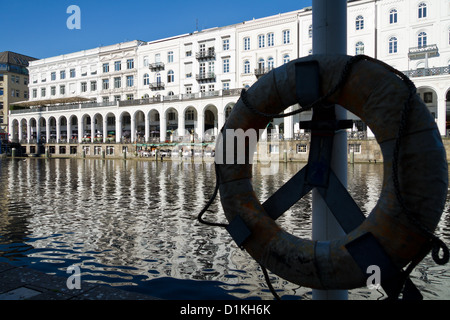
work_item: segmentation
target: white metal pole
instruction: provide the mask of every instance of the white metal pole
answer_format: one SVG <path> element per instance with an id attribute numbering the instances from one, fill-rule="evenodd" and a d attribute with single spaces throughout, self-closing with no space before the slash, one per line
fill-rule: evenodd
<path id="1" fill-rule="evenodd" d="M 313 54 L 347 54 L 347 0 L 312 0 L 313 32 Z M 318 192 L 314 189 L 312 195 L 312 239 L 323 241 L 335 239 L 344 235 L 345 233 L 335 219 L 333 215 Z M 346 130 L 341 130 L 336 133 L 334 139 L 331 163 L 331 167 L 342 184 L 347 188 L 347 135 Z M 313 300 L 344 300 L 348 299 L 348 294 L 347 290 L 321 290 L 313 289 Z M 336 106 L 336 115 L 337 119 L 347 119 L 347 111 L 340 106 Z"/>

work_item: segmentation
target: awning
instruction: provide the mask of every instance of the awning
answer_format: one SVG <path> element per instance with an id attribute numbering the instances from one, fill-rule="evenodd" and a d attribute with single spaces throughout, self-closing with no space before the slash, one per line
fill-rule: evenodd
<path id="1" fill-rule="evenodd" d="M 91 102 L 94 100 L 92 99 L 81 97 L 68 97 L 70 98 L 49 99 L 45 100 L 27 101 L 17 102 L 11 103 L 11 106 L 26 107 L 31 107 L 44 106 L 60 104 L 71 103 L 76 103 Z"/>

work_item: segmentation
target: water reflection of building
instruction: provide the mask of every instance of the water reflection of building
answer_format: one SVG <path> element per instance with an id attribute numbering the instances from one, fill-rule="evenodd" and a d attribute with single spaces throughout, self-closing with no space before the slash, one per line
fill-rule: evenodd
<path id="1" fill-rule="evenodd" d="M 267 299 L 271 298 L 258 265 L 246 252 L 238 249 L 225 229 L 202 225 L 197 222 L 196 216 L 212 194 L 215 184 L 213 163 L 198 164 L 194 163 L 66 159 L 30 160 L 7 162 L 8 166 L 2 166 L 2 176 L 8 182 L 4 189 L 15 196 L 0 211 L 0 228 L 7 229 L 14 226 L 9 232 L 16 244 L 25 243 L 28 247 L 22 251 L 2 246 L 5 255 L 14 258 L 19 256 L 40 266 L 45 265 L 47 270 L 60 269 L 64 274 L 69 265 L 76 264 L 80 266 L 85 280 L 109 283 L 114 285 L 129 284 L 145 286 L 146 281 L 157 278 L 168 277 L 183 279 L 211 280 L 223 282 L 228 290 L 239 289 L 234 295 L 244 298 L 264 294 Z M 356 164 L 349 169 L 349 188 L 352 196 L 367 213 L 377 200 L 382 182 L 382 165 Z M 262 203 L 304 165 L 303 163 L 282 164 L 277 175 L 261 175 L 259 164 L 255 166 L 253 182 Z M 279 223 L 289 232 L 299 237 L 310 238 L 311 225 L 310 202 L 298 204 L 279 218 Z M 302 295 L 309 291 L 272 276 L 272 285 L 286 294 Z M 205 218 L 211 221 L 226 222 L 218 198 L 211 207 Z M 442 221 L 442 232 L 447 239 L 448 219 Z"/>
<path id="2" fill-rule="evenodd" d="M 101 152 L 101 145 L 117 143 L 155 143 L 177 141 L 209 141 L 214 139 L 237 100 L 241 89 L 252 85 L 261 75 L 293 59 L 310 54 L 312 49 L 312 16 L 311 7 L 300 10 L 252 20 L 234 25 L 209 29 L 150 42 L 136 41 L 118 44 L 32 62 L 30 66 L 30 101 L 22 104 L 32 109 L 11 111 L 12 138 L 31 145 L 37 141 L 43 141 L 48 144 L 51 152 L 58 154 L 77 153 L 75 143 L 98 144 L 90 153 Z M 449 31 L 450 21 L 450 8 L 445 2 L 438 0 L 412 2 L 407 0 L 393 1 L 358 0 L 348 2 L 348 51 L 350 55 L 365 54 L 379 59 L 406 73 L 416 84 L 418 92 L 436 119 L 441 135 L 446 136 L 450 81 L 449 69 L 450 55 Z M 269 128 L 274 130 L 274 137 L 285 139 L 302 139 L 301 117 L 297 115 L 272 122 Z M 60 98 L 82 97 L 92 99 L 91 103 L 60 104 Z M 356 121 L 357 137 L 367 137 L 365 125 L 351 115 Z M 296 152 L 300 152 L 308 146 L 299 143 Z M 106 152 L 114 152 L 114 145 L 110 145 Z"/>

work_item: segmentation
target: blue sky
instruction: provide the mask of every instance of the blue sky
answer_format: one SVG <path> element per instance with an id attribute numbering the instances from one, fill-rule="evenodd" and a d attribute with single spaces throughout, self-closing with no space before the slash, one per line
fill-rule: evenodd
<path id="1" fill-rule="evenodd" d="M 137 40 L 150 41 L 178 35 L 195 31 L 198 22 L 198 29 L 203 29 L 234 24 L 244 21 L 296 10 L 312 5 L 312 0 L 284 0 L 280 1 L 252 0 L 199 1 L 195 0 L 186 1 L 174 0 L 167 1 L 139 0 L 118 1 L 113 0 L 0 0 L 0 30 L 10 30 L 2 33 L 0 39 L 0 51 L 13 51 L 34 57 L 39 59 L 126 41 Z M 71 15 L 66 12 L 69 5 L 77 5 L 81 10 L 81 30 L 69 30 L 65 24 Z"/>

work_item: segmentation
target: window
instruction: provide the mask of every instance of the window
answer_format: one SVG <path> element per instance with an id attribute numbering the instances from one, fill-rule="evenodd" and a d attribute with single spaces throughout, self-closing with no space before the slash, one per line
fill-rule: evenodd
<path id="1" fill-rule="evenodd" d="M 134 59 L 128 59 L 127 62 L 127 69 L 134 69 Z"/>
<path id="2" fill-rule="evenodd" d="M 348 151 L 350 153 L 354 153 L 358 154 L 361 153 L 361 144 L 349 144 Z"/>
<path id="3" fill-rule="evenodd" d="M 57 87 L 53 86 L 51 88 L 51 94 L 52 96 L 56 95 L 56 88 Z"/>
<path id="4" fill-rule="evenodd" d="M 424 97 L 423 101 L 426 103 L 432 103 L 433 101 L 433 93 L 431 92 L 426 92 L 424 93 Z"/>
<path id="5" fill-rule="evenodd" d="M 114 64 L 115 71 L 121 71 L 121 61 L 116 61 Z"/>
<path id="6" fill-rule="evenodd" d="M 205 76 L 206 72 L 206 64 L 203 62 L 199 64 L 199 73 L 201 76 Z"/>
<path id="7" fill-rule="evenodd" d="M 103 73 L 108 73 L 109 71 L 109 63 L 104 63 L 103 66 Z"/>
<path id="8" fill-rule="evenodd" d="M 62 70 L 61 72 L 60 70 L 60 78 L 61 80 L 65 79 L 66 76 L 65 71 L 66 70 Z"/>
<path id="9" fill-rule="evenodd" d="M 185 119 L 189 121 L 195 120 L 195 114 L 193 109 L 190 109 L 186 111 L 185 115 Z"/>
<path id="10" fill-rule="evenodd" d="M 102 147 L 100 146 L 94 146 L 94 155 L 100 155 L 102 151 Z"/>
<path id="11" fill-rule="evenodd" d="M 114 146 L 107 146 L 106 149 L 106 155 L 114 155 Z"/>
<path id="12" fill-rule="evenodd" d="M 126 96 L 126 100 L 134 100 L 134 94 L 127 94 Z"/>
<path id="13" fill-rule="evenodd" d="M 267 62 L 267 66 L 269 71 L 273 69 L 274 67 L 274 59 L 271 57 L 269 57 Z"/>
<path id="14" fill-rule="evenodd" d="M 51 80 L 54 81 L 56 80 L 56 72 L 52 72 L 51 75 Z"/>
<path id="15" fill-rule="evenodd" d="M 144 67 L 148 67 L 149 65 L 149 60 L 148 56 L 145 56 L 143 59 L 143 63 Z"/>
<path id="16" fill-rule="evenodd" d="M 132 76 L 127 76 L 127 87 L 133 87 L 134 85 L 134 76 L 130 75 Z"/>
<path id="17" fill-rule="evenodd" d="M 250 39 L 251 38 L 248 37 L 244 38 L 244 50 L 247 51 L 251 49 L 250 43 Z"/>
<path id="18" fill-rule="evenodd" d="M 109 79 L 103 79 L 102 82 L 102 89 L 104 90 L 108 90 L 109 88 Z"/>
<path id="19" fill-rule="evenodd" d="M 312 38 L 313 34 L 313 26 L 311 25 L 309 25 L 308 32 L 308 38 Z"/>
<path id="20" fill-rule="evenodd" d="M 206 44 L 203 43 L 199 45 L 199 49 L 200 53 L 205 54 L 206 50 Z"/>
<path id="21" fill-rule="evenodd" d="M 223 49 L 224 51 L 228 51 L 230 47 L 230 40 L 228 39 L 223 39 Z"/>
<path id="22" fill-rule="evenodd" d="M 307 145 L 305 144 L 298 144 L 297 143 L 296 148 L 297 153 L 307 153 Z"/>
<path id="23" fill-rule="evenodd" d="M 209 61 L 211 62 L 208 62 L 208 71 L 210 74 L 214 74 L 215 70 L 214 62 L 213 61 Z"/>
<path id="24" fill-rule="evenodd" d="M 363 54 L 364 54 L 364 43 L 360 41 L 356 43 L 355 48 L 355 53 L 356 55 Z"/>
<path id="25" fill-rule="evenodd" d="M 278 143 L 277 145 L 274 145 L 270 144 L 269 147 L 269 153 L 273 153 L 278 154 L 279 152 L 279 147 Z"/>
<path id="26" fill-rule="evenodd" d="M 41 88 L 41 97 L 45 97 L 46 93 L 46 88 Z"/>
<path id="27" fill-rule="evenodd" d="M 290 30 L 284 30 L 283 33 L 283 44 L 289 44 L 290 42 Z"/>
<path id="28" fill-rule="evenodd" d="M 391 9 L 389 13 L 389 22 L 390 24 L 394 24 L 397 23 L 397 10 L 395 9 Z"/>
<path id="29" fill-rule="evenodd" d="M 228 82 L 223 82 L 223 90 L 230 90 L 230 83 Z"/>
<path id="30" fill-rule="evenodd" d="M 283 56 L 283 63 L 285 64 L 289 62 L 290 62 L 290 56 L 287 54 Z"/>
<path id="31" fill-rule="evenodd" d="M 250 63 L 247 59 L 244 63 L 244 74 L 250 74 Z"/>
<path id="32" fill-rule="evenodd" d="M 156 75 L 156 82 L 159 84 L 161 84 L 161 75 L 162 74 L 158 73 Z"/>
<path id="33" fill-rule="evenodd" d="M 70 78 L 75 78 L 76 74 L 76 73 L 75 69 L 70 69 Z"/>
<path id="34" fill-rule="evenodd" d="M 418 36 L 418 48 L 427 46 L 427 36 L 426 32 L 420 32 Z"/>
<path id="35" fill-rule="evenodd" d="M 260 48 L 264 48 L 265 46 L 265 35 L 259 35 L 258 38 L 258 47 Z"/>
<path id="36" fill-rule="evenodd" d="M 121 96 L 119 95 L 115 95 L 114 98 L 114 102 L 120 101 L 121 100 Z M 110 119 L 112 118 L 108 118 L 108 120 Z"/>
<path id="37" fill-rule="evenodd" d="M 31 94 L 33 94 L 33 98 L 37 98 L 37 89 L 33 89 L 33 93 Z M 0 95 L 4 94 L 3 93 L 3 91 L 1 87 L 0 89 Z"/>
<path id="38" fill-rule="evenodd" d="M 149 74 L 144 74 L 143 78 L 144 82 L 144 85 L 149 85 L 150 83 L 149 78 Z"/>
<path id="39" fill-rule="evenodd" d="M 364 29 L 364 20 L 363 16 L 360 15 L 356 17 L 356 30 L 360 30 Z"/>
<path id="40" fill-rule="evenodd" d="M 65 85 L 60 85 L 60 95 L 65 95 Z"/>
<path id="41" fill-rule="evenodd" d="M 427 5 L 423 2 L 418 5 L 418 17 L 419 19 L 427 17 Z"/>
<path id="42" fill-rule="evenodd" d="M 390 54 L 395 53 L 397 53 L 397 38 L 395 37 L 391 37 L 389 40 L 389 52 Z"/>
<path id="43" fill-rule="evenodd" d="M 82 82 L 81 85 L 81 92 L 87 92 L 87 82 Z"/>
<path id="44" fill-rule="evenodd" d="M 267 36 L 267 46 L 269 47 L 274 46 L 274 33 L 268 33 Z"/>
<path id="45" fill-rule="evenodd" d="M 185 74 L 186 78 L 191 78 L 192 76 L 192 63 L 186 63 L 185 66 Z"/>
<path id="46" fill-rule="evenodd" d="M 90 86 L 91 84 L 91 91 L 96 91 L 97 89 L 97 81 L 91 81 Z"/>
<path id="47" fill-rule="evenodd" d="M 175 81 L 174 76 L 174 71 L 170 70 L 169 72 L 168 70 L 167 82 L 169 83 L 173 83 Z"/>
<path id="48" fill-rule="evenodd" d="M 174 58 L 174 54 L 171 50 L 169 53 L 168 51 L 168 63 L 172 63 Z"/>
<path id="49" fill-rule="evenodd" d="M 261 57 L 258 61 L 258 70 L 259 68 L 260 72 L 264 72 L 263 71 L 265 67 L 265 60 L 262 58 Z"/>
<path id="50" fill-rule="evenodd" d="M 191 94 L 192 92 L 192 86 L 186 86 L 186 94 Z"/>
<path id="51" fill-rule="evenodd" d="M 3 96 L 4 94 L 4 89 L 0 87 L 0 96 Z M 35 88 L 34 90 L 36 90 Z"/>
<path id="52" fill-rule="evenodd" d="M 229 73 L 230 69 L 229 68 L 229 58 L 225 58 L 227 59 L 223 59 L 223 73 Z"/>
<path id="53" fill-rule="evenodd" d="M 115 77 L 114 80 L 114 88 L 121 88 L 121 77 Z"/>

